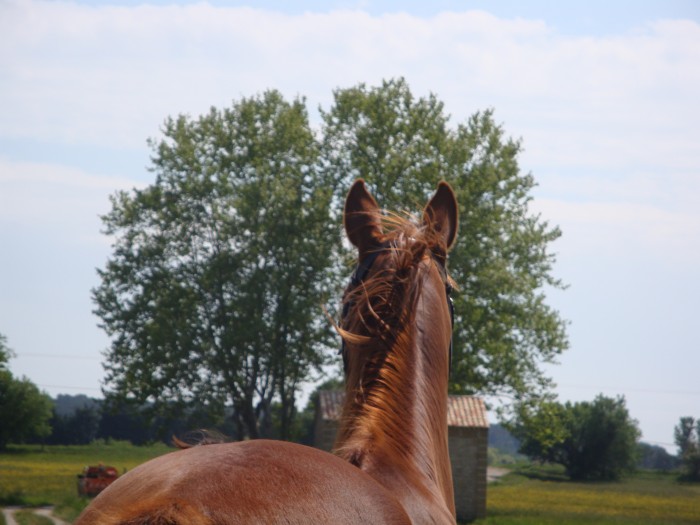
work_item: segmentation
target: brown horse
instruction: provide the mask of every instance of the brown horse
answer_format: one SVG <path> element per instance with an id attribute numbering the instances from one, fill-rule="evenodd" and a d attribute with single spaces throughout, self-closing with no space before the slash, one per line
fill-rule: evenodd
<path id="1" fill-rule="evenodd" d="M 345 297 L 341 332 L 346 376 L 346 401 L 334 456 L 316 449 L 290 443 L 261 440 L 193 447 L 161 456 L 130 471 L 104 490 L 78 518 L 76 525 L 186 525 L 273 524 L 382 524 L 455 523 L 454 501 L 447 443 L 447 387 L 451 338 L 451 313 L 446 291 L 450 290 L 445 266 L 447 250 L 454 241 L 457 227 L 457 208 L 453 191 L 443 182 L 425 209 L 421 225 L 396 217 L 384 218 L 362 181 L 355 182 L 346 199 L 344 221 L 348 238 L 358 248 L 359 264 Z"/>

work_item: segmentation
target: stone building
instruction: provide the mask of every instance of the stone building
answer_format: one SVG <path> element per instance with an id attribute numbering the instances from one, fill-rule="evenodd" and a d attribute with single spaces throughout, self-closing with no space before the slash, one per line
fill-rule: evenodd
<path id="1" fill-rule="evenodd" d="M 448 434 L 457 516 L 459 521 L 470 521 L 485 516 L 486 501 L 488 431 L 489 426 L 483 399 L 471 396 L 449 396 L 448 417 Z M 330 451 L 335 439 L 342 408 L 344 391 L 321 391 L 315 417 L 315 447 Z"/>

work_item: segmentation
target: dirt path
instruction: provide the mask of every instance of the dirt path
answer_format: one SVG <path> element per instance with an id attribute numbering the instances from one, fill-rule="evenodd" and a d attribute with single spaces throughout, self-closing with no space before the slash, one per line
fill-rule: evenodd
<path id="1" fill-rule="evenodd" d="M 14 512 L 21 509 L 19 508 L 21 507 L 7 507 L 2 509 L 3 514 L 5 518 L 7 525 L 17 525 L 17 523 L 14 518 Z"/>
<path id="2" fill-rule="evenodd" d="M 498 467 L 487 467 L 487 481 L 490 483 L 496 481 L 501 477 L 509 473 L 510 471 L 509 469 Z"/>
<path id="3" fill-rule="evenodd" d="M 68 523 L 52 515 L 53 507 L 41 507 L 43 508 L 27 509 L 29 510 L 33 510 L 36 514 L 48 517 L 50 519 L 54 522 L 55 525 L 69 525 Z M 14 517 L 14 512 L 24 509 L 21 507 L 6 507 L 2 509 L 7 525 L 18 525 Z"/>
<path id="4" fill-rule="evenodd" d="M 45 516 L 53 520 L 56 525 L 69 525 L 68 523 L 57 517 L 53 516 L 53 507 L 45 507 L 43 508 L 39 508 L 34 510 L 35 513 L 41 515 Z"/>

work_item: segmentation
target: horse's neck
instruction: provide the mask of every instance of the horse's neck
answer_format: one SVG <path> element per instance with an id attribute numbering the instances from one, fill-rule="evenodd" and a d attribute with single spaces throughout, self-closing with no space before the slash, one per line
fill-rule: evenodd
<path id="1" fill-rule="evenodd" d="M 445 352 L 435 341 L 425 340 L 425 331 L 417 324 L 413 324 L 397 339 L 397 344 L 408 344 L 403 355 L 383 371 L 382 385 L 367 393 L 363 403 L 350 384 L 347 396 L 355 401 L 345 408 L 358 417 L 348 428 L 342 428 L 336 448 L 340 455 L 380 481 L 397 494 L 405 495 L 408 504 L 421 508 L 427 500 L 442 500 L 449 511 L 454 505 L 447 439 L 447 389 L 446 380 L 435 380 L 436 352 Z M 437 376 L 446 378 L 447 374 L 445 370 Z"/>

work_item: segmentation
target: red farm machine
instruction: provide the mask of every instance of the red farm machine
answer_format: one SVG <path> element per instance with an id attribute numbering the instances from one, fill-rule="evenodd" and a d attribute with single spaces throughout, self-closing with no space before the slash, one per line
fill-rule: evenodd
<path id="1" fill-rule="evenodd" d="M 84 496 L 93 497 L 97 495 L 115 480 L 117 479 L 119 475 L 117 470 L 113 467 L 100 464 L 97 466 L 85 466 L 82 473 L 77 475 L 78 481 L 78 491 L 79 495 Z"/>

